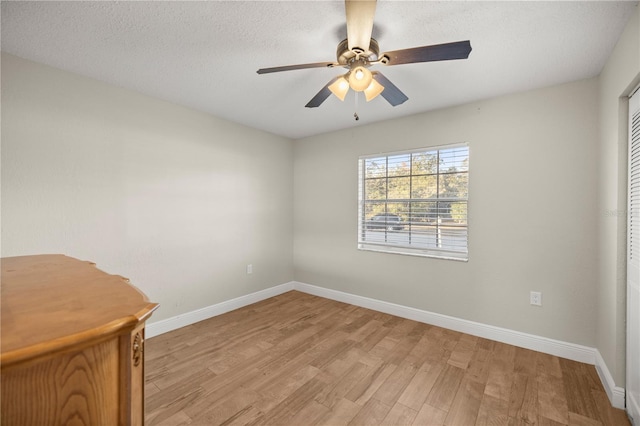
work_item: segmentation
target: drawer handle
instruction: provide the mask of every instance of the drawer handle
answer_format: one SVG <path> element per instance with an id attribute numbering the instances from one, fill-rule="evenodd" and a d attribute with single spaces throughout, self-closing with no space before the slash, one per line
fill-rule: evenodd
<path id="1" fill-rule="evenodd" d="M 142 339 L 140 333 L 136 333 L 132 346 L 133 354 L 132 359 L 133 357 L 133 363 L 134 367 L 139 365 L 142 358 L 142 351 L 143 353 L 142 344 Z"/>

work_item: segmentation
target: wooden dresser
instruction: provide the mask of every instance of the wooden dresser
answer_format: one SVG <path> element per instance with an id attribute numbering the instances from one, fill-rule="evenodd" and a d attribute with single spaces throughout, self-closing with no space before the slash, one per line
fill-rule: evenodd
<path id="1" fill-rule="evenodd" d="M 145 295 L 128 283 L 126 278 L 108 274 L 97 269 L 94 264 L 61 255 L 39 255 L 1 258 L 1 332 L 0 336 L 1 402 L 1 426 L 30 425 L 142 425 L 144 421 L 144 393 L 144 323 L 158 305 L 149 302 Z"/>

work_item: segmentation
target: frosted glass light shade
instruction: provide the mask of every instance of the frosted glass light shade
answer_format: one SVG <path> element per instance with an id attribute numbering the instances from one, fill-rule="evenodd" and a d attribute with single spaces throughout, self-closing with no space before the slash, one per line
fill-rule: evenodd
<path id="1" fill-rule="evenodd" d="M 344 100 L 349 88 L 349 84 L 343 75 L 335 81 L 335 82 L 328 86 L 328 89 L 337 97 L 342 101 Z"/>
<path id="2" fill-rule="evenodd" d="M 351 70 L 349 74 L 349 84 L 352 89 L 356 91 L 363 91 L 368 88 L 371 83 L 372 79 L 372 74 L 366 67 L 358 66 Z"/>
<path id="3" fill-rule="evenodd" d="M 379 95 L 384 90 L 384 86 L 382 86 L 379 82 L 374 79 L 372 79 L 371 83 L 364 91 L 365 97 L 367 102 L 373 99 Z"/>

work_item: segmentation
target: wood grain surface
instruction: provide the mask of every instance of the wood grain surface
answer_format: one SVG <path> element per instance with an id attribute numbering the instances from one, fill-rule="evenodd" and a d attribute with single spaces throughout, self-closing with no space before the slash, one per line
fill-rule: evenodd
<path id="1" fill-rule="evenodd" d="M 59 357 L 50 358 L 43 362 L 14 367 L 8 371 L 3 372 L 1 384 L 2 391 L 3 407 L 21 407 L 27 400 L 30 404 L 28 409 L 3 410 L 1 423 L 11 425 L 37 425 L 41 426 L 63 424 L 73 425 L 118 424 L 119 419 L 118 404 L 118 379 L 119 369 L 118 338 L 107 341 L 80 351 L 73 351 Z"/>
<path id="2" fill-rule="evenodd" d="M 625 412 L 611 407 L 593 366 L 580 363 L 294 291 L 152 338 L 146 342 L 146 425 L 426 425 L 630 425 Z"/>
<path id="3" fill-rule="evenodd" d="M 88 342 L 125 329 L 131 329 L 150 315 L 158 305 L 149 301 L 144 294 L 128 283 L 127 279 L 120 276 L 107 274 L 97 269 L 94 264 L 62 255 L 38 255 L 2 258 L 1 309 L 2 338 L 0 343 L 1 353 L 0 361 L 3 368 L 15 363 L 75 346 L 80 342 Z"/>
<path id="4" fill-rule="evenodd" d="M 38 255 L 2 259 L 1 340 L 1 398 L 0 421 L 3 425 L 31 426 L 62 425 L 86 426 L 113 425 L 141 426 L 144 421 L 144 363 L 142 350 L 144 345 L 144 321 L 157 306 L 125 279 L 99 270 L 91 263 L 60 255 Z"/>

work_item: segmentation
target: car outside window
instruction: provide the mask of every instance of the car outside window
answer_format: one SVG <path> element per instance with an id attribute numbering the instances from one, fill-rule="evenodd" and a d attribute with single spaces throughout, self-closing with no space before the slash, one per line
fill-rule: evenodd
<path id="1" fill-rule="evenodd" d="M 465 144 L 427 148 L 416 150 L 364 156 L 359 158 L 358 249 L 461 260 L 468 260 L 468 221 L 469 147 Z"/>

